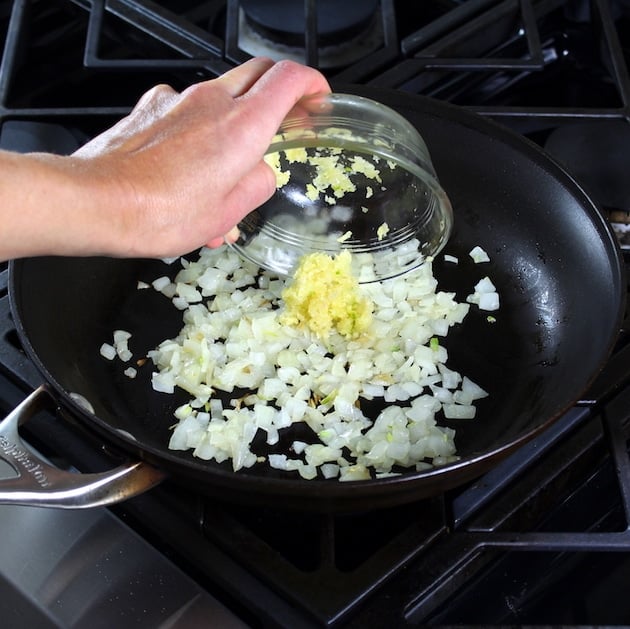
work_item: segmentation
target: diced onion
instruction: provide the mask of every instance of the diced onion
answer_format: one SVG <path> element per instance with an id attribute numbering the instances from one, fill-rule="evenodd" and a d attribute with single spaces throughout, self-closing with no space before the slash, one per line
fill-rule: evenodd
<path id="1" fill-rule="evenodd" d="M 491 280 L 487 277 L 485 277 L 477 283 L 474 288 L 474 293 L 467 296 L 466 301 L 469 303 L 476 304 L 481 310 L 490 311 L 498 310 L 500 306 L 500 299 L 495 287 Z"/>
<path id="2" fill-rule="evenodd" d="M 116 348 L 112 345 L 108 343 L 103 343 L 100 348 L 100 355 L 109 360 L 113 360 L 117 355 Z"/>
<path id="3" fill-rule="evenodd" d="M 475 263 L 481 263 L 491 261 L 487 253 L 483 248 L 479 246 L 475 246 L 469 253 L 470 257 L 472 258 Z"/>
<path id="4" fill-rule="evenodd" d="M 190 394 L 190 401 L 174 410 L 176 422 L 168 447 L 177 450 L 188 450 L 201 459 L 230 460 L 234 470 L 263 464 L 308 480 L 318 477 L 346 482 L 398 474 L 401 468 L 426 469 L 456 460 L 455 430 L 438 425 L 439 418 L 472 419 L 476 414 L 475 402 L 488 395 L 481 386 L 447 366 L 448 354 L 441 341 L 453 326 L 462 323 L 472 303 L 491 310 L 498 306 L 498 292 L 487 276 L 476 285 L 466 304 L 457 302 L 454 294 L 439 291 L 429 258 L 418 270 L 395 279 L 360 286 L 373 308 L 371 324 L 359 334 L 347 336 L 334 328 L 323 338 L 301 323 L 282 324 L 284 282 L 242 260 L 228 247 L 215 249 L 202 249 L 197 261 L 182 260 L 182 268 L 173 280 L 165 276 L 154 281 L 151 286 L 168 297 L 182 311 L 183 327 L 174 339 L 166 339 L 147 354 L 154 367 L 151 379 L 153 390 L 170 395 L 181 388 Z M 292 440 L 287 450 L 262 456 L 251 450 L 255 435 L 260 434 L 272 449 L 278 449 L 283 433 L 297 423 L 305 423 L 312 433 L 312 441 Z M 106 359 L 125 358 L 130 334 L 125 331 L 116 331 L 113 344 L 103 343 L 100 352 Z M 385 409 L 372 419 L 363 413 L 365 400 L 386 401 Z M 135 378 L 135 368 L 126 368 L 125 374 Z M 229 395 L 217 397 L 220 390 Z"/>

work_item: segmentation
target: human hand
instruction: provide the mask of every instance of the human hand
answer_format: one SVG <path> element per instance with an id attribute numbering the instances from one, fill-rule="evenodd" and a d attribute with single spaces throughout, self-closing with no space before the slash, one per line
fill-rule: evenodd
<path id="1" fill-rule="evenodd" d="M 92 230 L 91 236 L 102 240 L 90 246 L 109 256 L 164 257 L 184 254 L 202 245 L 217 246 L 226 239 L 235 239 L 237 232 L 234 227 L 244 216 L 268 199 L 275 191 L 275 175 L 262 158 L 283 118 L 303 95 L 331 91 L 325 78 L 317 71 L 290 61 L 275 62 L 257 57 L 215 79 L 193 85 L 180 93 L 165 85 L 157 86 L 143 96 L 129 115 L 78 150 L 70 158 L 90 187 L 91 202 L 109 215 L 112 231 L 103 233 Z"/>

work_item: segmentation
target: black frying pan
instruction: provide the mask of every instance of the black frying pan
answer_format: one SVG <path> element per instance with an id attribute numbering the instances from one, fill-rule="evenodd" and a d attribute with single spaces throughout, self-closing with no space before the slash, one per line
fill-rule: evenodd
<path id="1" fill-rule="evenodd" d="M 615 239 L 599 212 L 574 181 L 532 144 L 494 124 L 461 109 L 421 97 L 356 87 L 351 90 L 393 106 L 417 126 L 429 146 L 438 175 L 454 206 L 455 229 L 446 251 L 462 260 L 457 267 L 437 261 L 434 268 L 444 290 L 456 290 L 463 300 L 477 280 L 487 273 L 497 285 L 503 303 L 494 323 L 487 323 L 486 314 L 474 308 L 464 324 L 452 330 L 447 340 L 452 367 L 462 371 L 491 393 L 478 404 L 478 419 L 447 422 L 456 428 L 460 462 L 425 472 L 408 472 L 396 477 L 362 482 L 306 481 L 261 467 L 234 473 L 229 465 L 197 460 L 188 454 L 167 450 L 173 408 L 184 399 L 152 392 L 148 364 L 134 381 L 124 376 L 118 362 L 111 363 L 100 358 L 98 349 L 116 327 L 134 332 L 132 349 L 137 357 L 180 330 L 181 316 L 166 299 L 150 290 L 138 291 L 135 284 L 175 270 L 155 261 L 133 260 L 48 258 L 17 260 L 10 265 L 10 295 L 17 329 L 27 351 L 56 391 L 62 404 L 71 407 L 88 427 L 125 451 L 167 471 L 170 476 L 207 493 L 242 501 L 274 501 L 305 509 L 369 509 L 410 501 L 446 490 L 478 476 L 505 455 L 552 423 L 589 385 L 608 356 L 617 335 L 624 304 L 624 273 Z M 467 254 L 477 244 L 491 255 L 491 265 L 474 265 Z M 94 415 L 83 411 L 70 399 L 68 392 L 80 393 L 94 405 Z"/>

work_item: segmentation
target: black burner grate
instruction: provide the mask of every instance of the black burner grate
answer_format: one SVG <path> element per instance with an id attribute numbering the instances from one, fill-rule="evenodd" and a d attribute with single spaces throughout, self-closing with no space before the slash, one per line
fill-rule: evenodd
<path id="1" fill-rule="evenodd" d="M 626 14 L 619 15 L 618 2 L 596 0 L 592 3 L 555 0 L 503 0 L 433 1 L 417 6 L 386 0 L 378 3 L 378 19 L 382 24 L 383 46 L 346 67 L 325 71 L 331 80 L 344 83 L 365 83 L 433 96 L 466 106 L 507 123 L 520 119 L 551 125 L 573 120 L 600 118 L 627 118 L 630 89 L 625 53 L 620 37 L 628 30 Z M 238 47 L 240 0 L 216 0 L 208 2 L 152 2 L 145 0 L 54 0 L 45 3 L 37 0 L 20 0 L 4 4 L 3 29 L 7 34 L 0 84 L 0 114 L 4 119 L 17 115 L 34 117 L 107 115 L 119 116 L 128 111 L 142 91 L 159 80 L 171 81 L 176 88 L 223 72 L 250 57 Z M 579 81 L 590 80 L 590 91 L 600 95 L 586 105 L 569 101 L 570 95 L 549 93 L 536 87 L 549 75 L 567 91 Z M 60 76 L 59 65 L 63 68 L 65 101 L 51 104 L 45 84 Z M 129 102 L 108 103 L 112 98 L 131 97 Z M 97 104 L 87 103 L 92 92 Z M 73 92 L 72 80 L 81 85 Z M 40 105 L 36 96 L 47 96 Z M 538 102 L 528 102 L 537 93 Z"/>

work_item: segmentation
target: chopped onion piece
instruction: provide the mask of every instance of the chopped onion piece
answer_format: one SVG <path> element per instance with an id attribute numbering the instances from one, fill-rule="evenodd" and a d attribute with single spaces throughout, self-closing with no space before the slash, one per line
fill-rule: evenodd
<path id="1" fill-rule="evenodd" d="M 475 246 L 469 253 L 470 257 L 472 258 L 475 263 L 481 263 L 491 261 L 487 253 L 483 248 L 479 246 Z"/>
<path id="2" fill-rule="evenodd" d="M 491 280 L 487 277 L 485 277 L 475 285 L 473 294 L 467 296 L 466 301 L 477 305 L 481 310 L 492 311 L 500 309 L 500 299 L 495 287 Z"/>
<path id="3" fill-rule="evenodd" d="M 100 355 L 109 360 L 113 360 L 117 355 L 116 348 L 112 345 L 108 343 L 103 343 L 100 348 Z"/>
<path id="4" fill-rule="evenodd" d="M 447 419 L 471 419 L 475 417 L 476 412 L 476 408 L 471 405 L 449 404 L 445 404 L 443 407 L 444 414 Z"/>
<path id="5" fill-rule="evenodd" d="M 169 285 L 171 284 L 171 279 L 167 276 L 163 276 L 158 278 L 152 282 L 152 286 L 156 291 L 161 292 Z"/>

